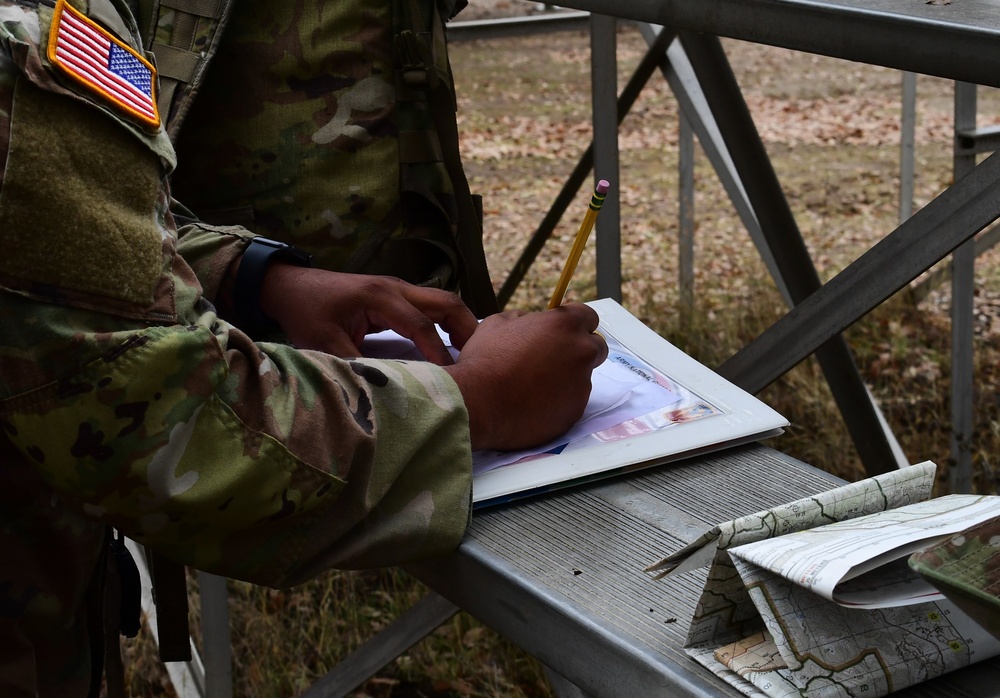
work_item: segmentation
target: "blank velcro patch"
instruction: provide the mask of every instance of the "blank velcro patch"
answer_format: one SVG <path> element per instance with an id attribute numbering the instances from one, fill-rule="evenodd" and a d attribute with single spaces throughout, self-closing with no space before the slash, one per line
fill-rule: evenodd
<path id="1" fill-rule="evenodd" d="M 75 82 L 100 96 L 102 100 L 147 126 L 158 129 L 160 121 L 155 94 L 156 75 L 154 66 L 131 47 L 120 41 L 105 29 L 62 0 L 59 0 L 52 21 L 47 52 L 52 64 Z"/>
<path id="2" fill-rule="evenodd" d="M 92 104 L 39 89 L 25 78 L 16 83 L 11 115 L 10 145 L 0 198 L 0 273 L 10 277 L 3 282 L 9 285 L 16 279 L 118 299 L 146 308 L 151 304 L 164 267 L 163 234 L 156 217 L 156 206 L 161 184 L 162 161 L 134 132 Z"/>

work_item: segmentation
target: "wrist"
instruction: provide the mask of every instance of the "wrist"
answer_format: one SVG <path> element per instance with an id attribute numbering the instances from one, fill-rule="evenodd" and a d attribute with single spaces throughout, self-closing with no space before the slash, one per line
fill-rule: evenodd
<path id="1" fill-rule="evenodd" d="M 262 292 L 265 277 L 272 264 L 281 262 L 301 267 L 312 266 L 312 257 L 308 253 L 281 242 L 262 237 L 254 237 L 243 252 L 236 275 L 233 291 L 233 303 L 236 314 L 242 327 L 249 332 L 272 332 L 280 330 L 279 324 L 262 310 Z"/>
<path id="2" fill-rule="evenodd" d="M 489 448 L 499 448 L 498 440 L 495 433 L 496 425 L 489 411 L 490 400 L 484 395 L 485 389 L 483 382 L 470 376 L 468 370 L 460 362 L 456 364 L 442 367 L 451 377 L 455 382 L 462 396 L 468 415 L 469 423 L 470 441 L 472 450 L 479 450 Z"/>

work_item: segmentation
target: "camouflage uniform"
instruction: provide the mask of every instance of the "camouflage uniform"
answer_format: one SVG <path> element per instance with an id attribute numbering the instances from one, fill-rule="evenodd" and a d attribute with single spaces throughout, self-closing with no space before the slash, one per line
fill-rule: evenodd
<path id="1" fill-rule="evenodd" d="M 99 679 L 100 591 L 110 526 L 179 562 L 226 576 L 277 586 L 295 584 L 327 568 L 381 566 L 446 552 L 459 542 L 469 518 L 471 475 L 467 413 L 451 377 L 434 365 L 345 359 L 254 341 L 219 317 L 211 302 L 230 263 L 241 253 L 249 236 L 241 228 L 178 227 L 168 208 L 167 180 L 175 155 L 164 130 L 69 76 L 47 52 L 71 7 L 0 0 L 0 326 L 0 421 L 2 425 L 0 485 L 0 696 L 83 695 Z M 126 46 L 138 47 L 138 31 L 124 0 L 71 0 L 88 25 Z"/>
<path id="2" fill-rule="evenodd" d="M 996 637 L 1000 639 L 1000 516 L 973 527 L 927 549 L 912 555 L 909 559 L 910 566 L 943 592 L 953 602 Z"/>

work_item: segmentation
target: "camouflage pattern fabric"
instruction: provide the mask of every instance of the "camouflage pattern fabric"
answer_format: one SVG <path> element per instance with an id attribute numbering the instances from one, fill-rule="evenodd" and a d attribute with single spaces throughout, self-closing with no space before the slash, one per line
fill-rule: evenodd
<path id="1" fill-rule="evenodd" d="M 180 160 L 174 187 L 175 197 L 206 221 L 248 224 L 256 233 L 291 243 L 314 254 L 318 266 L 338 270 L 392 275 L 417 283 L 452 289 L 458 285 L 454 194 L 424 92 L 405 82 L 394 50 L 401 0 L 305 0 L 293 4 L 262 0 L 235 1 L 202 84 L 182 124 L 172 124 Z M 430 10 L 436 77 L 451 83 L 442 23 L 433 0 L 420 0 L 420 12 Z M 160 40 L 167 42 L 172 13 L 161 11 Z"/>
<path id="2" fill-rule="evenodd" d="M 909 565 L 935 586 L 964 611 L 996 637 L 1000 638 L 1000 516 L 992 519 L 953 536 L 943 542 L 910 556 Z"/>
<path id="3" fill-rule="evenodd" d="M 47 58 L 54 8 L 32 2 L 0 1 L 0 247 L 33 263 L 5 260 L 0 268 L 0 459 L 0 696 L 85 695 L 92 688 L 102 632 L 99 602 L 109 526 L 176 561 L 218 574 L 273 586 L 294 585 L 329 567 L 355 568 L 395 564 L 444 553 L 458 544 L 470 515 L 471 473 L 467 413 L 451 377 L 432 364 L 342 359 L 276 344 L 256 343 L 218 316 L 211 302 L 228 267 L 246 245 L 246 230 L 195 225 L 177 229 L 168 207 L 173 152 L 164 132 L 133 120 L 117 102 L 73 82 Z M 123 0 L 73 0 L 72 5 L 94 18 L 113 17 L 120 28 L 116 40 L 138 47 L 137 30 Z M 112 269 L 123 290 L 108 290 L 101 271 Z M 48 149 L 22 147 L 50 139 Z M 107 197 L 116 180 L 124 193 Z M 143 262 L 122 258 L 130 248 Z M 7 245 L 13 237 L 31 249 Z"/>

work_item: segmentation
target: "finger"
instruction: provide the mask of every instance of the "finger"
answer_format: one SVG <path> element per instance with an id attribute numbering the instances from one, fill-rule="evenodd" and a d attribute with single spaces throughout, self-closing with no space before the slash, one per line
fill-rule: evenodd
<path id="1" fill-rule="evenodd" d="M 439 334 L 434 322 L 418 308 L 411 305 L 404 300 L 400 299 L 381 310 L 385 315 L 378 318 L 379 323 L 393 330 L 402 336 L 411 340 L 423 356 L 429 361 L 438 365 L 444 366 L 453 364 L 454 360 L 444 341 Z"/>
<path id="2" fill-rule="evenodd" d="M 410 286 L 406 288 L 405 297 L 410 303 L 443 329 L 449 335 L 452 345 L 461 349 L 479 326 L 478 320 L 457 294 L 438 289 Z"/>
<path id="3" fill-rule="evenodd" d="M 591 334 L 592 340 L 596 345 L 596 357 L 592 368 L 595 368 L 602 364 L 608 357 L 609 353 L 609 348 L 605 337 L 599 332 L 595 330 Z"/>
<path id="4" fill-rule="evenodd" d="M 332 331 L 325 332 L 318 335 L 316 341 L 304 344 L 300 343 L 295 344 L 300 348 L 318 350 L 342 358 L 354 358 L 362 355 L 358 344 L 351 340 L 349 336 L 338 328 Z"/>
<path id="5" fill-rule="evenodd" d="M 429 361 L 440 366 L 452 365 L 454 361 L 452 354 L 443 340 L 432 323 L 428 329 L 421 325 L 413 336 L 409 337 L 423 356 Z"/>
<path id="6" fill-rule="evenodd" d="M 562 313 L 570 317 L 577 323 L 580 328 L 589 333 L 593 333 L 597 330 L 600 319 L 598 314 L 591 307 L 581 303 L 570 303 L 558 307 L 548 311 Z"/>
<path id="7" fill-rule="evenodd" d="M 575 323 L 575 328 L 582 333 L 586 333 L 586 338 L 593 351 L 592 355 L 593 361 L 591 368 L 595 368 L 606 360 L 609 352 L 606 339 L 598 330 L 600 317 L 591 307 L 581 303 L 570 303 L 554 309 L 549 312 L 562 311 L 571 318 L 571 322 Z"/>
<path id="8" fill-rule="evenodd" d="M 363 321 L 356 329 L 361 335 L 377 330 L 389 329 L 406 338 L 410 339 L 427 360 L 440 365 L 450 365 L 453 360 L 435 326 L 435 317 L 448 315 L 439 309 L 448 303 L 438 296 L 446 297 L 455 295 L 440 290 L 417 287 L 395 277 L 367 277 L 359 302 Z"/>

